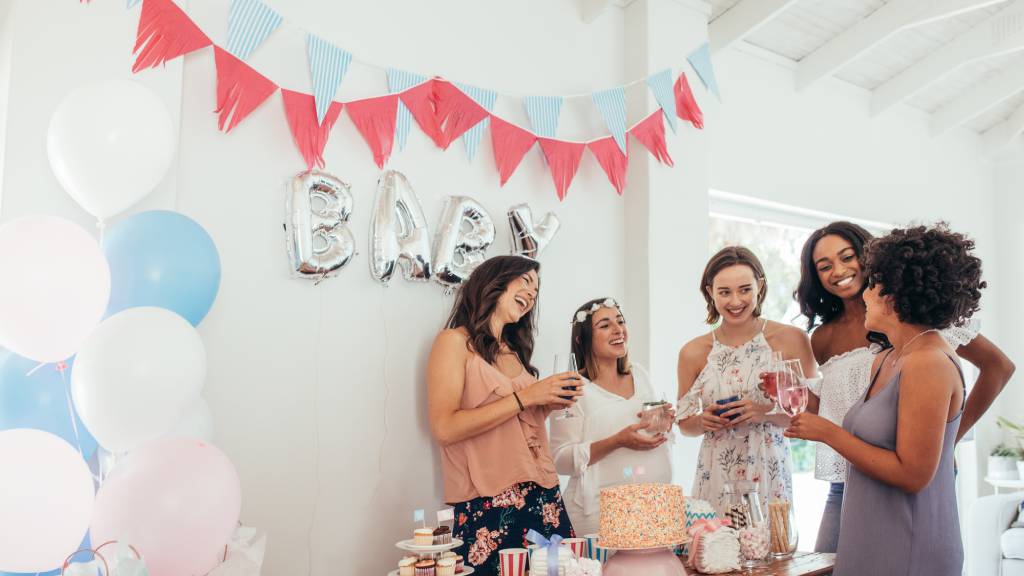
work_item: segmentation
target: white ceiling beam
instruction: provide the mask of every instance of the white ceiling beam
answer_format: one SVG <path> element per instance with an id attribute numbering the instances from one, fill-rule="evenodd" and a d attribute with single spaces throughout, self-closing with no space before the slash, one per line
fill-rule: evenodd
<path id="1" fill-rule="evenodd" d="M 987 154 L 993 154 L 1009 146 L 1024 130 L 1024 105 L 1021 105 L 1009 119 L 1000 124 L 993 127 L 984 133 L 983 138 L 983 146 Z"/>
<path id="2" fill-rule="evenodd" d="M 740 2 L 713 20 L 709 25 L 710 50 L 714 54 L 720 52 L 752 33 L 799 0 L 741 0 Z"/>
<path id="3" fill-rule="evenodd" d="M 1024 66 L 1017 66 L 1008 69 L 982 83 L 975 85 L 953 100 L 934 112 L 930 120 L 931 133 L 933 137 L 938 137 L 966 122 L 1024 89 Z"/>
<path id="4" fill-rule="evenodd" d="M 578 4 L 581 18 L 585 23 L 590 23 L 606 11 L 609 6 L 615 6 L 621 8 L 625 8 L 635 0 L 578 0 Z"/>
<path id="5" fill-rule="evenodd" d="M 986 20 L 959 36 L 877 88 L 872 94 L 871 109 L 874 116 L 908 99 L 921 90 L 967 63 L 1024 49 L 1024 0 L 1017 0 Z"/>
<path id="6" fill-rule="evenodd" d="M 829 76 L 881 43 L 894 34 L 904 29 L 955 16 L 1005 1 L 1001 0 L 892 0 L 850 28 L 846 30 L 801 60 L 796 73 L 796 84 L 798 91 L 806 88 L 824 77 Z"/>

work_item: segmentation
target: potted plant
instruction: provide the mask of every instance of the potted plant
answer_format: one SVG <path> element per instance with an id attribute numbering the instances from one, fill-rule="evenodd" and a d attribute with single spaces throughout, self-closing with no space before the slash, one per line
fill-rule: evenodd
<path id="1" fill-rule="evenodd" d="M 1010 431 L 1013 435 L 1019 447 L 1018 454 L 1024 457 L 1024 426 L 1016 423 L 1006 418 L 999 416 L 997 420 L 999 427 Z M 1019 479 L 1024 479 L 1024 460 L 1018 458 L 1016 465 Z"/>
<path id="2" fill-rule="evenodd" d="M 992 451 L 988 459 L 988 477 L 995 479 L 1008 480 L 1019 479 L 1019 473 L 1017 469 L 1017 463 L 1020 459 L 1020 452 L 1016 448 L 1003 444 L 999 444 Z"/>

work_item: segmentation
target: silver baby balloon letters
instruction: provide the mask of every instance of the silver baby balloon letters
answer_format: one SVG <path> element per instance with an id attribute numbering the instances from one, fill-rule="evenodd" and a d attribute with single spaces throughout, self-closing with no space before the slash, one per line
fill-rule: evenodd
<path id="1" fill-rule="evenodd" d="M 513 206 L 508 210 L 508 215 L 511 232 L 512 254 L 537 259 L 552 239 L 560 226 L 560 221 L 554 213 L 549 212 L 538 222 L 534 222 L 530 208 L 526 203 Z"/>
<path id="2" fill-rule="evenodd" d="M 372 277 L 386 285 L 390 280 L 397 265 L 401 266 L 406 280 L 417 281 L 428 281 L 431 275 L 430 244 L 427 224 L 419 201 L 405 176 L 395 171 L 387 171 L 379 179 L 371 221 L 370 264 Z"/>
<path id="3" fill-rule="evenodd" d="M 448 196 L 434 240 L 433 253 L 433 276 L 438 283 L 449 289 L 456 287 L 464 281 L 476 267 L 486 259 L 485 252 L 495 239 L 495 231 L 492 219 L 480 203 L 468 197 L 460 196 Z"/>
<path id="4" fill-rule="evenodd" d="M 286 204 L 288 216 L 285 226 L 292 276 L 319 280 L 333 276 L 350 261 L 355 254 L 355 240 L 346 224 L 353 209 L 353 199 L 348 184 L 331 175 L 316 171 L 311 171 L 297 175 L 292 179 Z"/>

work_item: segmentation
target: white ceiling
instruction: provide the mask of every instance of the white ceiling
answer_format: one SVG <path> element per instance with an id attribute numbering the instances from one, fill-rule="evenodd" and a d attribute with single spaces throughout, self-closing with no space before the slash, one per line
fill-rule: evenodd
<path id="1" fill-rule="evenodd" d="M 711 0 L 710 34 L 713 52 L 742 41 L 789 59 L 796 63 L 796 88 L 803 89 L 831 75 L 872 92 L 872 113 L 883 114 L 894 105 L 902 102 L 932 114 L 932 133 L 937 138 L 959 125 L 983 134 L 987 151 L 994 152 L 1012 142 L 1024 129 L 1024 0 Z"/>

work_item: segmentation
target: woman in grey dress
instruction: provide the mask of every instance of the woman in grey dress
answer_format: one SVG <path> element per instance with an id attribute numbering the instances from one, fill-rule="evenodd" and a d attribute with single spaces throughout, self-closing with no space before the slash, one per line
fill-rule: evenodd
<path id="1" fill-rule="evenodd" d="M 877 356 L 872 369 L 873 377 L 864 398 L 849 410 L 841 427 L 811 413 L 795 417 L 785 435 L 826 443 L 850 462 L 837 554 L 835 576 L 876 575 L 961 576 L 963 559 L 954 487 L 953 448 L 963 409 L 965 392 L 963 378 L 952 349 L 937 331 L 967 319 L 977 310 L 984 283 L 981 279 L 981 261 L 971 254 L 974 242 L 941 226 L 899 229 L 868 244 L 865 262 L 869 288 L 863 293 L 866 307 L 865 328 L 885 334 L 893 348 Z"/>

